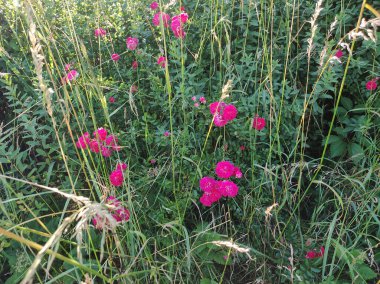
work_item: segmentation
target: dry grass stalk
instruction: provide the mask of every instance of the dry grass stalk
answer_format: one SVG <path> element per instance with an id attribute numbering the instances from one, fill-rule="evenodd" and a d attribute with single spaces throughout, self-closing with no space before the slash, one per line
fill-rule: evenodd
<path id="1" fill-rule="evenodd" d="M 226 84 L 223 86 L 222 91 L 221 101 L 222 101 L 226 98 L 228 98 L 232 88 L 232 80 L 228 80 Z"/>
<path id="2" fill-rule="evenodd" d="M 308 57 L 308 61 L 310 61 L 312 49 L 313 49 L 313 40 L 316 32 L 317 26 L 316 22 L 319 15 L 322 10 L 322 8 L 321 8 L 323 0 L 319 0 L 316 4 L 316 7 L 313 15 L 310 21 L 311 27 L 311 35 L 309 39 L 307 40 L 308 44 L 307 53 Z"/>
<path id="3" fill-rule="evenodd" d="M 241 253 L 245 253 L 248 257 L 248 258 L 252 260 L 252 258 L 249 253 L 249 249 L 247 248 L 241 247 L 231 241 L 213 241 L 210 243 L 212 243 L 218 246 L 222 246 L 227 247 L 237 252 Z"/>
<path id="4" fill-rule="evenodd" d="M 51 102 L 51 95 L 54 91 L 50 88 L 47 87 L 44 81 L 42 74 L 42 70 L 44 63 L 45 58 L 42 53 L 42 47 L 39 42 L 39 40 L 36 35 L 36 26 L 33 20 L 32 11 L 30 4 L 26 4 L 27 16 L 29 23 L 29 37 L 31 44 L 31 48 L 30 48 L 33 60 L 33 63 L 35 67 L 35 70 L 39 84 L 39 88 L 42 92 L 47 111 L 50 116 L 54 115 L 53 114 Z"/>

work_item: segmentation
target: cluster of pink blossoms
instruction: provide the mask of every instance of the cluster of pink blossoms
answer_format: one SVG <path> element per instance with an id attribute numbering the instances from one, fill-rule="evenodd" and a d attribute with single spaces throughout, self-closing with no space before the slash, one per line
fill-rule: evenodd
<path id="1" fill-rule="evenodd" d="M 184 38 L 186 34 L 184 30 L 183 29 L 183 24 L 187 23 L 188 18 L 188 14 L 184 12 L 184 7 L 180 7 L 182 12 L 178 15 L 174 16 L 170 19 L 170 15 L 164 12 L 160 11 L 156 13 L 153 17 L 152 22 L 154 26 L 158 26 L 162 23 L 164 27 L 169 27 L 169 22 L 170 26 L 173 33 L 176 38 Z M 150 6 L 152 10 L 154 10 L 158 9 L 158 4 L 157 2 L 153 2 Z M 170 21 L 171 20 L 171 24 Z"/>
<path id="2" fill-rule="evenodd" d="M 221 198 L 224 197 L 235 197 L 238 193 L 239 188 L 233 181 L 227 180 L 232 177 L 238 178 L 242 178 L 243 175 L 239 167 L 234 166 L 232 162 L 226 161 L 222 161 L 217 163 L 215 171 L 216 175 L 220 178 L 225 180 L 220 181 L 208 176 L 202 178 L 199 183 L 200 184 L 200 188 L 204 193 L 200 198 L 200 202 L 205 206 L 210 206 Z"/>
<path id="3" fill-rule="evenodd" d="M 76 147 L 80 149 L 85 149 L 88 147 L 92 152 L 97 153 L 101 152 L 104 157 L 110 157 L 113 151 L 119 151 L 121 148 L 117 145 L 118 139 L 116 136 L 107 134 L 107 130 L 103 128 L 100 128 L 93 133 L 94 138 L 91 139 L 88 132 L 84 133 L 81 137 L 79 137 L 76 143 Z"/>
<path id="4" fill-rule="evenodd" d="M 261 117 L 260 117 L 257 115 L 256 115 L 253 120 L 252 124 L 252 128 L 253 128 L 260 131 L 260 130 L 264 129 L 266 125 L 266 121 L 265 118 Z"/>
<path id="5" fill-rule="evenodd" d="M 238 112 L 236 107 L 234 105 L 216 101 L 216 102 L 211 103 L 209 106 L 210 113 L 214 116 L 214 125 L 218 127 L 222 127 L 226 125 L 228 122 L 233 121 L 236 117 Z"/>
<path id="6" fill-rule="evenodd" d="M 166 57 L 162 56 L 160 56 L 157 61 L 157 64 L 161 66 L 160 67 L 164 68 L 166 67 L 166 63 L 167 61 Z"/>
<path id="7" fill-rule="evenodd" d="M 101 28 L 96 28 L 98 29 L 95 29 L 94 33 L 95 37 L 104 37 L 106 35 L 106 31 L 105 30 Z"/>
<path id="8" fill-rule="evenodd" d="M 112 206 L 109 210 L 109 211 L 116 222 L 119 223 L 124 221 L 128 221 L 130 218 L 130 213 L 128 209 L 122 206 L 121 202 L 113 196 L 109 196 L 106 201 L 106 204 Z M 97 215 L 91 220 L 96 229 L 102 229 L 108 225 L 108 224 L 107 220 L 104 220 L 101 216 Z"/>
<path id="9" fill-rule="evenodd" d="M 197 98 L 198 97 L 194 96 L 190 99 L 195 102 L 194 105 L 194 107 L 198 107 L 201 105 L 197 102 Z M 202 104 L 206 104 L 206 99 L 204 97 L 200 97 L 199 100 L 200 103 Z"/>
<path id="10" fill-rule="evenodd" d="M 123 171 L 124 171 L 128 168 L 127 164 L 123 163 L 118 163 L 115 170 L 111 172 L 110 176 L 109 176 L 111 184 L 117 187 L 118 187 L 122 186 L 124 179 L 124 175 Z"/>
<path id="11" fill-rule="evenodd" d="M 139 41 L 137 38 L 129 37 L 126 40 L 126 44 L 128 49 L 131 50 L 135 50 L 137 48 Z"/>
<path id="12" fill-rule="evenodd" d="M 320 249 L 320 251 L 318 252 L 314 250 L 310 251 L 308 251 L 305 257 L 305 258 L 309 259 L 313 259 L 323 257 L 325 250 L 326 249 L 322 246 Z"/>
<path id="13" fill-rule="evenodd" d="M 380 78 L 375 78 L 371 80 L 366 83 L 366 89 L 370 91 L 372 91 L 376 90 L 377 86 L 377 82 L 376 81 Z"/>
<path id="14" fill-rule="evenodd" d="M 65 76 L 61 79 L 62 84 L 69 83 L 69 82 L 74 80 L 79 76 L 79 72 L 77 70 L 73 69 L 71 71 L 71 64 L 65 64 L 64 68 L 67 72 Z"/>

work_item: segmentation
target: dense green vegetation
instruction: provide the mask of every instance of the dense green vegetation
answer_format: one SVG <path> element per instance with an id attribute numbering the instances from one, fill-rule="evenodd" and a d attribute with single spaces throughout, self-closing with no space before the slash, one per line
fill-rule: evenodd
<path id="1" fill-rule="evenodd" d="M 73 0 L 15 1 L 1 0 L 0 5 L 0 256 L 0 283 L 354 283 L 376 283 L 379 272 L 380 120 L 380 68 L 379 45 L 380 7 L 376 1 L 294 0 L 259 0 L 157 1 L 158 7 L 146 0 L 103 0 L 93 1 Z"/>

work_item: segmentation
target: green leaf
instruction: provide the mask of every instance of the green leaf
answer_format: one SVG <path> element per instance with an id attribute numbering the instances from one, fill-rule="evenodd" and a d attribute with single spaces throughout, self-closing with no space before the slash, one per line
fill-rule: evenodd
<path id="1" fill-rule="evenodd" d="M 341 141 L 331 144 L 330 149 L 332 158 L 336 157 L 340 157 L 344 155 L 345 151 L 346 151 L 347 145 L 343 140 L 339 140 Z"/>
<path id="2" fill-rule="evenodd" d="M 370 280 L 376 278 L 377 276 L 377 275 L 371 268 L 364 264 L 361 264 L 356 266 L 356 270 L 362 279 L 366 280 Z"/>

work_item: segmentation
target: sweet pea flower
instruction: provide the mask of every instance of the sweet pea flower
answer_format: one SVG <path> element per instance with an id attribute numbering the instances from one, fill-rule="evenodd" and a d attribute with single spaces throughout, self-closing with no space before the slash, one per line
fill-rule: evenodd
<path id="1" fill-rule="evenodd" d="M 109 99 L 110 104 L 111 103 L 114 103 L 116 101 L 114 97 L 112 95 Z"/>
<path id="2" fill-rule="evenodd" d="M 120 59 L 120 55 L 116 53 L 115 53 L 111 55 L 111 59 L 116 62 L 117 61 Z"/>
<path id="3" fill-rule="evenodd" d="M 152 10 L 156 10 L 159 6 L 160 5 L 156 2 L 152 2 L 150 5 L 150 7 Z"/>
<path id="4" fill-rule="evenodd" d="M 132 68 L 136 70 L 138 67 L 138 62 L 137 61 L 133 61 L 132 64 Z"/>
<path id="5" fill-rule="evenodd" d="M 100 28 L 96 29 L 95 29 L 94 33 L 95 37 L 104 37 L 106 35 L 106 31 L 104 29 Z"/>
<path id="6" fill-rule="evenodd" d="M 366 88 L 367 90 L 372 91 L 376 90 L 377 86 L 377 79 L 373 79 L 369 81 L 366 84 Z"/>
<path id="7" fill-rule="evenodd" d="M 154 15 L 152 22 L 154 26 L 160 26 L 161 21 L 162 22 L 164 27 L 168 27 L 169 25 L 170 17 L 171 16 L 163 12 L 159 12 Z"/>
<path id="8" fill-rule="evenodd" d="M 215 172 L 219 178 L 227 179 L 231 177 L 235 172 L 235 167 L 231 162 L 227 161 L 220 161 L 222 162 L 218 162 L 215 169 Z"/>
<path id="9" fill-rule="evenodd" d="M 260 131 L 260 130 L 264 129 L 266 125 L 266 121 L 265 118 L 259 117 L 257 114 L 253 120 L 252 124 L 252 128 L 253 128 Z"/>
<path id="10" fill-rule="evenodd" d="M 127 48 L 130 50 L 135 50 L 137 48 L 139 41 L 137 38 L 129 37 L 126 40 Z"/>
<path id="11" fill-rule="evenodd" d="M 166 66 L 166 57 L 162 56 L 158 58 L 157 63 L 159 65 L 163 68 L 167 67 Z"/>
<path id="12" fill-rule="evenodd" d="M 124 180 L 123 173 L 121 170 L 114 170 L 110 175 L 110 180 L 111 184 L 117 187 L 121 186 L 122 185 Z"/>

